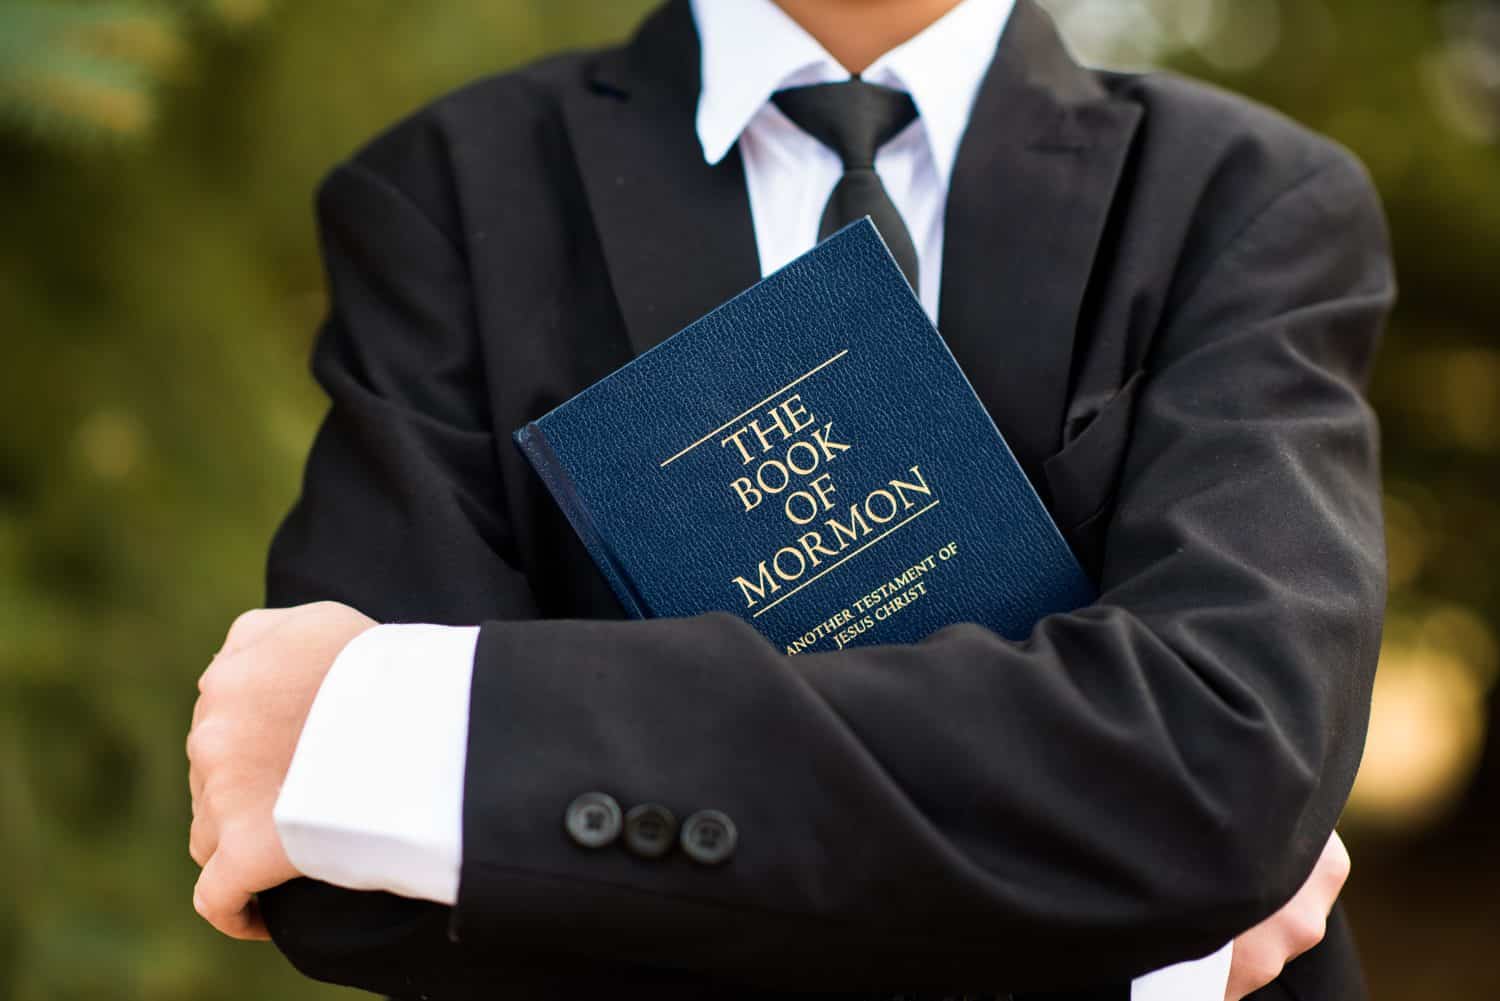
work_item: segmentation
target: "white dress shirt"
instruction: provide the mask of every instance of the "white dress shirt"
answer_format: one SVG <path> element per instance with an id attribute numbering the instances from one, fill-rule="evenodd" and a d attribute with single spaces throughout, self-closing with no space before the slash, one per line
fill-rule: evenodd
<path id="1" fill-rule="evenodd" d="M 789 87 L 847 80 L 851 76 L 804 30 L 770 0 L 693 0 L 702 49 L 702 84 L 695 124 L 706 161 L 715 165 L 740 144 L 762 275 L 770 274 L 814 246 L 826 202 L 844 172 L 838 154 L 795 125 L 769 100 L 774 91 Z M 929 317 L 937 322 L 945 209 L 952 169 L 973 102 L 1012 9 L 1013 0 L 966 0 L 923 32 L 879 58 L 860 78 L 909 92 L 918 117 L 877 151 L 875 168 L 909 231 L 918 256 L 918 294 Z"/>
<path id="2" fill-rule="evenodd" d="M 312 878 L 354 889 L 378 889 L 452 905 L 456 901 L 461 861 L 462 807 L 471 673 L 478 628 L 386 624 L 364 633 L 337 658 L 315 700 L 275 808 L 276 826 L 292 864 Z M 843 173 L 838 155 L 796 126 L 769 99 L 784 87 L 847 80 L 851 74 L 771 0 L 691 0 L 702 51 L 702 86 L 696 116 L 697 132 L 706 162 L 716 164 L 738 147 L 743 163 L 762 276 L 776 270 L 814 246 L 825 204 Z M 920 301 L 934 323 L 938 314 L 946 200 L 952 169 L 974 100 L 1015 0 L 965 0 L 927 29 L 877 60 L 860 78 L 910 92 L 919 116 L 877 152 L 875 168 L 909 230 L 918 256 Z M 1218 954 L 1141 977 L 1132 984 L 1132 1001 L 1222 1001 L 1232 948 L 1226 945 Z"/>

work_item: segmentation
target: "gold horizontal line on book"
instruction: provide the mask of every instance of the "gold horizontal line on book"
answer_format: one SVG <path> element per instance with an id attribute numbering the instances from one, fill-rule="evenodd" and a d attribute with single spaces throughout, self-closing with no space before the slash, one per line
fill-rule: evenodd
<path id="1" fill-rule="evenodd" d="M 659 468 L 664 468 L 737 422 L 768 402 L 849 354 L 849 349 L 844 349 L 828 359 L 744 410 L 661 463 Z"/>
<path id="2" fill-rule="evenodd" d="M 909 516 L 834 563 L 826 567 L 818 573 L 754 613 L 753 618 L 757 618 L 846 562 L 892 534 L 898 530 L 939 505 L 940 500 L 935 500 Z"/>

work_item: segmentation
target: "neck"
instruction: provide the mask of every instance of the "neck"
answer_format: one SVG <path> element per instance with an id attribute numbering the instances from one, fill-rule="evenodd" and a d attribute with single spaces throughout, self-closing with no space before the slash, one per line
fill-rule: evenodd
<path id="1" fill-rule="evenodd" d="M 861 73 L 883 54 L 910 39 L 957 6 L 960 0 L 775 0 L 778 6 L 814 38 L 851 74 Z"/>

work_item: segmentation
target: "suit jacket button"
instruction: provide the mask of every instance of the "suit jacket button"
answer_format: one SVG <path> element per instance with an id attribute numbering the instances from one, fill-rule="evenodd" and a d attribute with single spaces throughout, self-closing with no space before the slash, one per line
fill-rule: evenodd
<path id="1" fill-rule="evenodd" d="M 683 824 L 680 841 L 686 854 L 695 861 L 704 865 L 718 865 L 728 860 L 734 853 L 737 841 L 737 829 L 727 814 L 714 810 L 704 810 L 693 814 Z"/>
<path id="2" fill-rule="evenodd" d="M 647 803 L 635 806 L 625 816 L 624 840 L 627 847 L 637 855 L 646 858 L 660 858 L 671 850 L 677 834 L 677 820 L 671 811 L 659 805 Z"/>
<path id="3" fill-rule="evenodd" d="M 586 848 L 600 848 L 612 843 L 620 834 L 622 826 L 622 814 L 618 803 L 611 797 L 603 793 L 589 792 L 578 797 L 567 808 L 565 815 L 565 828 L 572 839 L 578 844 Z"/>

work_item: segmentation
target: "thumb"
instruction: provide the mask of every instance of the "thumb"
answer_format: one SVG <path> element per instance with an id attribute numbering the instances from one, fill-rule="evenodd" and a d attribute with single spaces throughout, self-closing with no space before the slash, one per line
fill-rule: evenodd
<path id="1" fill-rule="evenodd" d="M 1327 910 L 1331 910 L 1348 878 L 1351 870 L 1351 861 L 1347 849 L 1338 834 L 1334 832 L 1330 836 L 1317 864 L 1314 876 L 1320 883 L 1327 898 Z"/>
<path id="2" fill-rule="evenodd" d="M 197 913 L 223 934 L 233 938 L 249 940 L 264 940 L 270 938 L 249 890 L 243 888 L 247 881 L 227 860 L 223 852 L 216 852 L 204 866 L 194 890 L 194 906 Z"/>

